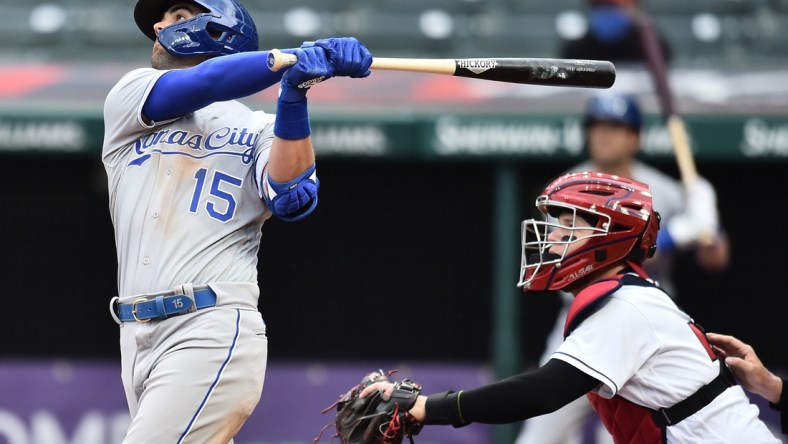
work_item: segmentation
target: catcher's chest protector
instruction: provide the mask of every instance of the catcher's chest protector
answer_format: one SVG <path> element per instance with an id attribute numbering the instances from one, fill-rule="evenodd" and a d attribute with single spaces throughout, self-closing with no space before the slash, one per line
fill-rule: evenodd
<path id="1" fill-rule="evenodd" d="M 607 430 L 612 436 L 616 444 L 666 444 L 665 429 L 656 425 L 653 419 L 653 411 L 647 408 L 631 402 L 619 396 L 615 396 L 610 399 L 606 399 L 594 393 L 588 393 L 587 396 L 593 407 L 600 417 Z"/>
<path id="2" fill-rule="evenodd" d="M 587 393 L 588 398 L 607 429 L 613 437 L 616 444 L 662 444 L 666 442 L 665 435 L 665 428 L 659 426 L 654 422 L 652 410 L 629 401 L 617 395 L 610 399 L 606 399 L 594 393 Z M 602 280 L 586 288 L 577 295 L 571 305 L 567 317 L 564 330 L 565 338 L 583 320 L 602 307 L 606 298 L 625 284 L 644 285 L 652 285 L 643 278 L 630 275 L 624 275 Z"/>

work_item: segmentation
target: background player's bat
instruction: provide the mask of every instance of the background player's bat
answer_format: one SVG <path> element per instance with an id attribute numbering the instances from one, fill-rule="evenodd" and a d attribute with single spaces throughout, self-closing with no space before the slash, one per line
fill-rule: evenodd
<path id="1" fill-rule="evenodd" d="M 444 59 L 392 58 L 381 58 L 375 57 L 371 65 L 372 70 L 388 70 L 440 74 L 513 83 L 554 86 L 598 88 L 608 88 L 612 86 L 616 77 L 615 66 L 609 61 L 565 59 L 533 58 L 490 58 Z M 268 54 L 268 65 L 272 72 L 293 65 L 297 61 L 296 55 L 273 49 Z"/>
<path id="2" fill-rule="evenodd" d="M 698 175 L 685 123 L 681 117 L 676 113 L 668 79 L 666 61 L 654 26 L 644 12 L 638 11 L 635 14 L 635 22 L 639 32 L 643 52 L 654 82 L 655 87 L 669 134 L 671 139 L 682 183 L 687 191 L 697 179 Z M 703 233 L 700 240 L 701 245 L 713 245 L 714 233 Z"/>
<path id="3" fill-rule="evenodd" d="M 635 22 L 639 32 L 642 49 L 655 86 L 661 108 L 672 143 L 682 182 L 688 188 L 696 179 L 698 175 L 685 124 L 683 120 L 676 112 L 674 107 L 673 98 L 668 81 L 666 61 L 654 26 L 645 14 L 638 11 L 635 15 Z"/>

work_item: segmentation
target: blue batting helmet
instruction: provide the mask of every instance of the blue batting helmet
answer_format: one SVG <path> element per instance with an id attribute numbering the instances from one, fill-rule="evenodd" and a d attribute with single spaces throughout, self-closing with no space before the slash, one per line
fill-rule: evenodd
<path id="1" fill-rule="evenodd" d="M 631 128 L 636 131 L 640 131 L 642 124 L 642 116 L 640 108 L 637 102 L 633 96 L 626 94 L 617 94 L 613 95 L 600 95 L 591 98 L 587 103 L 584 122 L 586 127 L 590 124 L 601 121 L 617 123 Z"/>
<path id="2" fill-rule="evenodd" d="M 255 24 L 246 8 L 236 0 L 190 0 L 187 2 L 199 5 L 207 11 L 192 18 L 166 27 L 159 32 L 158 39 L 160 44 L 170 53 L 177 56 L 208 55 L 223 55 L 258 50 L 258 36 Z M 185 0 L 138 0 L 134 12 L 135 21 L 142 32 L 152 40 L 156 40 L 154 26 L 168 9 Z"/>

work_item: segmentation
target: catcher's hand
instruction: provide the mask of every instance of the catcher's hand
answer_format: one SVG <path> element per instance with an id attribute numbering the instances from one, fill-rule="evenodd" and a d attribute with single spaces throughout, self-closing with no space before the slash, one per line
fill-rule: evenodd
<path id="1" fill-rule="evenodd" d="M 409 412 L 421 391 L 420 385 L 408 379 L 393 382 L 392 390 L 374 390 L 361 399 L 360 395 L 364 389 L 375 383 L 392 383 L 387 377 L 394 371 L 385 374 L 382 370 L 367 374 L 361 382 L 339 398 L 337 402 L 323 411 L 323 413 L 331 410 L 335 407 L 337 411 L 333 424 L 341 444 L 400 444 L 406 436 L 413 443 L 412 435 L 418 434 L 422 426 Z M 314 441 L 319 441 L 320 434 Z"/>

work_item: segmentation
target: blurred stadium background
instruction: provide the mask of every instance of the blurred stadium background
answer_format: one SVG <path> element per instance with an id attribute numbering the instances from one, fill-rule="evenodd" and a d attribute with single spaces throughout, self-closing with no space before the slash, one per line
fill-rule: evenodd
<path id="1" fill-rule="evenodd" d="M 479 384 L 535 365 L 560 302 L 552 294 L 524 297 L 515 289 L 519 263 L 519 222 L 530 214 L 533 200 L 543 183 L 583 157 L 580 123 L 583 102 L 596 91 L 506 84 L 448 77 L 376 71 L 365 80 L 334 79 L 309 93 L 322 185 L 319 210 L 309 219 L 295 224 L 267 221 L 260 256 L 261 310 L 270 330 L 270 369 L 263 401 L 236 444 L 308 443 L 329 418 L 319 412 L 369 368 L 397 368 L 425 384 L 429 392 Z M 124 71 L 148 64 L 151 44 L 134 26 L 131 0 L 0 1 L 0 188 L 2 195 L 0 274 L 0 444 L 65 443 L 83 444 L 118 443 L 127 420 L 117 364 L 117 327 L 107 313 L 107 303 L 116 291 L 116 257 L 107 204 L 106 179 L 100 160 L 103 98 Z M 788 149 L 788 0 L 641 0 L 641 7 L 652 16 L 672 48 L 670 76 L 678 111 L 688 122 L 700 172 L 716 185 L 724 224 L 733 241 L 733 268 L 721 275 L 707 275 L 682 256 L 677 271 L 679 303 L 709 330 L 732 333 L 753 344 L 768 366 L 787 370 L 784 252 L 788 238 L 777 214 L 785 200 Z M 286 48 L 321 37 L 355 35 L 380 57 L 556 57 L 560 40 L 577 38 L 585 26 L 585 2 L 577 0 L 245 0 L 260 30 L 261 48 Z M 617 90 L 637 94 L 649 115 L 643 157 L 671 173 L 678 174 L 647 69 L 639 64 L 618 64 Z M 418 437 L 418 443 L 511 443 L 515 427 L 471 427 L 457 431 L 427 431 Z M 274 90 L 243 100 L 254 108 L 274 111 Z M 395 348 L 402 336 L 412 339 L 411 346 Z M 766 406 L 761 412 L 772 424 L 776 419 Z"/>

